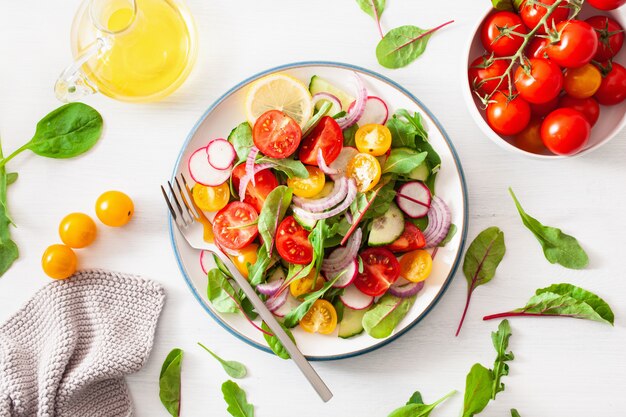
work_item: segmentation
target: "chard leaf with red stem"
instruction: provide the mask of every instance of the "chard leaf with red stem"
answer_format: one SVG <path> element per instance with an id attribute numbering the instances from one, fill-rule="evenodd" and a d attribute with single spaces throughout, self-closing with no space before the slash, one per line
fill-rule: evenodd
<path id="1" fill-rule="evenodd" d="M 383 35 L 384 37 L 380 23 L 380 19 L 385 8 L 386 4 L 386 0 L 356 0 L 358 5 L 362 10 L 376 21 L 379 33 L 382 39 Z"/>

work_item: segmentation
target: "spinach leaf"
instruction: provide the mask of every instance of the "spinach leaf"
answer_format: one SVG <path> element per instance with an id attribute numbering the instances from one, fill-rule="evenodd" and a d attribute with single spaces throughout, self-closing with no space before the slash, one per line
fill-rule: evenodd
<path id="1" fill-rule="evenodd" d="M 258 316 L 258 314 L 255 310 L 255 308 L 252 304 L 250 300 L 246 297 L 244 292 L 241 289 L 239 292 L 239 299 L 241 300 L 241 304 L 240 304 L 244 314 L 247 318 L 251 320 L 255 320 Z"/>
<path id="2" fill-rule="evenodd" d="M 261 245 L 257 252 L 257 261 L 253 264 L 248 264 L 247 266 L 250 284 L 253 286 L 263 283 L 265 280 L 265 276 L 266 272 L 272 261 L 272 259 L 268 253 L 266 245 Z"/>
<path id="3" fill-rule="evenodd" d="M 453 239 L 456 234 L 458 229 L 456 225 L 452 223 L 448 232 L 446 236 L 440 243 L 437 247 L 444 247 Z"/>
<path id="4" fill-rule="evenodd" d="M 223 272 L 216 268 L 209 271 L 208 272 L 207 298 L 218 312 L 223 313 L 235 313 L 239 311 L 239 306 L 236 301 L 238 297 L 234 289 Z"/>
<path id="5" fill-rule="evenodd" d="M 415 391 L 409 399 L 406 404 L 408 405 L 411 404 L 424 404 L 424 402 L 421 394 L 419 391 Z"/>
<path id="6" fill-rule="evenodd" d="M 222 384 L 222 391 L 224 399 L 228 406 L 227 411 L 234 417 L 254 417 L 254 406 L 248 403 L 247 400 L 245 391 L 240 388 L 235 382 L 228 380 Z"/>
<path id="7" fill-rule="evenodd" d="M 382 14 L 385 8 L 386 0 L 356 0 L 358 5 L 364 12 L 377 21 L 379 21 Z"/>
<path id="8" fill-rule="evenodd" d="M 420 393 L 418 392 L 414 393 L 410 400 L 406 405 L 399 408 L 390 413 L 388 417 L 428 417 L 435 408 L 441 403 L 451 396 L 456 393 L 456 391 L 452 391 L 432 404 L 424 404 Z M 413 398 L 417 394 L 418 397 Z M 415 400 L 415 402 L 411 401 Z"/>
<path id="9" fill-rule="evenodd" d="M 0 276 L 2 276 L 12 265 L 19 256 L 19 252 L 18 247 L 11 237 L 10 232 L 10 225 L 13 223 L 8 213 L 7 188 L 8 180 L 5 167 L 0 165 Z M 0 159 L 3 155 L 1 145 L 0 146 Z"/>
<path id="10" fill-rule="evenodd" d="M 306 315 L 314 303 L 326 293 L 343 274 L 339 274 L 333 279 L 327 282 L 317 291 L 305 295 L 302 303 L 288 313 L 286 315 L 283 322 L 287 328 L 291 328 L 298 324 L 299 320 Z M 305 276 L 307 275 L 303 274 L 301 275 Z"/>
<path id="11" fill-rule="evenodd" d="M 427 152 L 423 152 L 419 153 L 413 149 L 407 148 L 395 148 L 391 150 L 390 155 L 386 158 L 383 169 L 383 174 L 394 173 L 392 174 L 404 175 L 409 174 L 414 169 L 421 165 L 425 160 L 427 156 Z"/>
<path id="12" fill-rule="evenodd" d="M 6 173 L 6 184 L 7 186 L 12 184 L 16 182 L 18 178 L 18 173 L 16 172 Z M 1 152 L 0 154 L 0 159 L 1 157 Z"/>
<path id="13" fill-rule="evenodd" d="M 232 274 L 220 259 L 218 256 L 213 253 L 212 256 L 215 263 L 218 269 L 228 278 L 233 279 L 233 278 Z"/>
<path id="14" fill-rule="evenodd" d="M 404 318 L 415 301 L 416 297 L 401 298 L 393 296 L 389 294 L 384 294 L 377 302 L 372 309 L 365 313 L 362 323 L 365 330 L 370 336 L 379 339 L 388 337 L 393 331 L 400 321 Z"/>
<path id="15" fill-rule="evenodd" d="M 232 377 L 238 379 L 243 378 L 247 375 L 247 370 L 245 366 L 241 363 L 236 361 L 228 361 L 221 358 L 201 343 L 198 341 L 198 345 L 208 352 L 208 353 L 220 363 L 227 374 Z"/>
<path id="16" fill-rule="evenodd" d="M 159 378 L 159 396 L 162 403 L 171 416 L 178 417 L 180 414 L 181 380 L 181 370 L 183 355 L 183 351 L 175 347 L 168 355 L 162 365 Z"/>
<path id="17" fill-rule="evenodd" d="M 516 409 L 512 409 L 510 410 L 511 412 L 511 417 L 521 417 L 519 413 Z"/>
<path id="18" fill-rule="evenodd" d="M 575 238 L 562 232 L 560 229 L 543 225 L 536 219 L 526 213 L 519 202 L 511 188 L 508 189 L 514 201 L 523 223 L 535 236 L 542 246 L 545 258 L 552 264 L 557 263 L 567 268 L 574 269 L 582 269 L 586 267 L 589 261 L 588 256 Z"/>
<path id="19" fill-rule="evenodd" d="M 487 283 L 494 277 L 497 268 L 503 258 L 506 251 L 503 232 L 498 227 L 490 227 L 481 232 L 471 243 L 465 255 L 463 267 L 464 274 L 468 283 L 468 288 L 465 306 L 463 312 L 456 334 L 458 336 L 466 316 L 473 292 L 477 287 Z"/>
<path id="20" fill-rule="evenodd" d="M 267 343 L 270 348 L 279 358 L 284 359 L 291 359 L 289 354 L 280 341 L 275 335 L 273 335 L 271 330 L 264 321 L 262 324 L 262 329 L 271 334 L 263 333 L 263 335 Z M 281 323 L 279 323 L 285 331 L 291 340 L 295 343 L 295 339 L 293 335 L 290 330 Z"/>
<path id="21" fill-rule="evenodd" d="M 328 234 L 328 229 L 324 218 L 317 222 L 315 226 L 312 230 L 308 238 L 313 248 L 313 257 L 311 262 L 314 266 L 315 270 L 315 276 L 313 282 L 316 282 L 320 272 L 323 259 L 324 255 L 324 245 L 325 239 Z"/>
<path id="22" fill-rule="evenodd" d="M 358 124 L 355 124 L 343 130 L 344 143 L 344 146 L 348 147 L 356 147 L 355 136 L 357 131 L 359 127 Z"/>
<path id="23" fill-rule="evenodd" d="M 246 121 L 240 124 L 233 129 L 228 136 L 228 140 L 233 146 L 237 155 L 239 163 L 246 160 L 250 150 L 254 145 L 252 134 L 252 130 L 248 122 Z"/>
<path id="24" fill-rule="evenodd" d="M 287 158 L 283 159 L 278 159 L 272 158 L 265 156 L 263 156 L 256 160 L 258 164 L 265 163 L 271 163 L 274 165 L 274 169 L 285 173 L 288 178 L 298 177 L 299 178 L 308 178 L 309 174 L 305 166 L 301 161 Z"/>
<path id="25" fill-rule="evenodd" d="M 286 186 L 280 185 L 274 189 L 268 194 L 258 218 L 258 231 L 264 245 L 269 256 L 272 255 L 274 239 L 278 225 L 284 217 L 292 199 L 292 190 Z"/>

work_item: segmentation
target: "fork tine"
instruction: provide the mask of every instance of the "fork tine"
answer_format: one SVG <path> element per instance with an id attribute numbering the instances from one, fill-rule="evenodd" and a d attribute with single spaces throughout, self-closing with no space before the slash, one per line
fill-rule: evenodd
<path id="1" fill-rule="evenodd" d="M 167 183 L 173 200 L 177 208 L 180 215 L 180 217 L 184 225 L 187 225 L 188 222 L 181 205 L 174 189 L 170 181 L 167 182 Z"/>
<path id="2" fill-rule="evenodd" d="M 178 190 L 184 204 L 186 208 L 191 219 L 196 220 L 198 216 L 196 212 L 192 208 L 188 201 L 188 199 L 192 199 L 192 196 L 185 192 L 183 192 L 183 190 L 179 182 L 177 177 L 174 178 Z"/>
<path id="3" fill-rule="evenodd" d="M 171 204 L 170 200 L 163 186 L 161 184 L 161 187 L 162 193 L 170 212 L 174 220 L 178 223 L 178 217 L 174 209 Z"/>

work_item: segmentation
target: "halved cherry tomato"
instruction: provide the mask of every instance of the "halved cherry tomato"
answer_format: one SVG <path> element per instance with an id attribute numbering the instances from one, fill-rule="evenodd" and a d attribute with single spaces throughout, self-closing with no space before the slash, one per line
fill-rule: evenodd
<path id="1" fill-rule="evenodd" d="M 249 275 L 247 264 L 252 264 L 256 263 L 257 259 L 258 245 L 253 243 L 254 244 L 250 244 L 243 248 L 230 254 L 229 256 L 233 262 L 238 271 L 247 279 Z"/>
<path id="2" fill-rule="evenodd" d="M 490 94 L 494 92 L 498 86 L 498 84 L 505 85 L 505 82 L 500 83 L 498 79 L 493 79 L 496 77 L 502 76 L 506 71 L 509 66 L 505 60 L 490 60 L 490 55 L 485 55 L 478 58 L 471 63 L 468 72 L 470 84 L 475 90 L 482 94 Z"/>
<path id="3" fill-rule="evenodd" d="M 301 320 L 299 323 L 303 330 L 310 333 L 330 334 L 333 333 L 337 325 L 337 313 L 333 305 L 329 302 L 323 299 L 320 299 L 315 301 L 309 310 Z"/>
<path id="4" fill-rule="evenodd" d="M 268 169 L 255 173 L 255 184 L 253 185 L 252 181 L 249 181 L 243 201 L 251 205 L 259 212 L 260 212 L 267 197 L 271 191 L 279 185 L 278 181 L 270 169 Z M 241 179 L 245 174 L 245 164 L 240 164 L 234 168 L 231 175 L 234 189 L 238 191 Z"/>
<path id="5" fill-rule="evenodd" d="M 486 111 L 488 124 L 497 133 L 505 136 L 514 135 L 522 131 L 528 125 L 531 115 L 530 105 L 521 97 L 517 95 L 509 97 L 508 92 L 502 92 L 498 91 L 492 97 Z"/>
<path id="6" fill-rule="evenodd" d="M 360 253 L 364 268 L 363 272 L 358 274 L 354 282 L 356 287 L 365 294 L 376 297 L 384 294 L 389 288 L 400 276 L 400 265 L 392 252 L 384 248 L 369 248 Z"/>
<path id="7" fill-rule="evenodd" d="M 532 115 L 541 117 L 545 116 L 553 111 L 557 108 L 559 101 L 559 97 L 555 97 L 554 99 L 549 101 L 545 103 L 537 104 L 530 103 L 530 106 Z"/>
<path id="8" fill-rule="evenodd" d="M 400 266 L 400 275 L 404 278 L 412 282 L 420 282 L 426 280 L 431 273 L 433 264 L 431 254 L 425 250 L 416 250 L 406 254 L 401 257 L 399 262 Z"/>
<path id="9" fill-rule="evenodd" d="M 313 165 L 317 165 L 317 157 L 321 148 L 324 161 L 328 164 L 332 163 L 339 155 L 343 146 L 343 135 L 342 130 L 337 123 L 332 117 L 324 116 L 310 134 L 305 137 L 300 148 L 299 154 L 299 158 L 304 164 Z"/>
<path id="10" fill-rule="evenodd" d="M 524 34 L 528 33 L 528 29 L 517 14 L 505 11 L 493 12 L 488 16 L 482 26 L 481 33 L 481 40 L 483 45 L 487 51 L 501 57 L 514 55 L 522 44 L 525 39 L 517 34 Z"/>
<path id="11" fill-rule="evenodd" d="M 366 124 L 358 129 L 355 135 L 355 139 L 356 147 L 360 152 L 367 153 L 373 156 L 380 156 L 385 154 L 391 147 L 391 132 L 386 126 L 378 124 Z"/>
<path id="12" fill-rule="evenodd" d="M 295 264 L 307 264 L 311 262 L 313 255 L 313 247 L 308 239 L 309 233 L 297 222 L 293 216 L 286 216 L 280 224 L 276 232 L 276 247 L 280 256 L 287 262 Z"/>
<path id="13" fill-rule="evenodd" d="M 389 245 L 386 247 L 393 252 L 405 252 L 423 248 L 425 245 L 425 240 L 423 235 L 419 228 L 409 221 L 405 221 L 405 227 L 402 235 Z"/>
<path id="14" fill-rule="evenodd" d="M 599 70 L 592 64 L 588 64 L 577 68 L 568 68 L 565 74 L 563 87 L 567 94 L 575 98 L 581 99 L 590 97 L 594 95 L 600 87 L 602 80 L 602 76 Z"/>
<path id="15" fill-rule="evenodd" d="M 222 209 L 229 202 L 230 196 L 230 189 L 227 182 L 215 187 L 207 186 L 200 184 L 195 184 L 192 189 L 192 197 L 195 203 L 201 210 L 208 211 L 217 211 Z"/>
<path id="16" fill-rule="evenodd" d="M 575 20 L 567 20 L 556 25 L 556 33 L 560 34 L 558 41 L 549 44 L 545 49 L 548 56 L 553 62 L 562 67 L 569 68 L 574 68 L 582 66 L 590 62 L 596 53 L 598 46 L 598 40 L 594 30 L 589 24 L 583 21 Z"/>
<path id="17" fill-rule="evenodd" d="M 363 153 L 359 153 L 352 158 L 348 164 L 346 172 L 347 176 L 354 179 L 356 182 L 358 191 L 363 192 L 369 191 L 379 182 L 381 175 L 381 167 L 379 161 L 374 156 Z"/>
<path id="18" fill-rule="evenodd" d="M 258 214 L 254 207 L 247 203 L 236 201 L 230 203 L 216 214 L 213 223 L 213 230 L 216 242 L 222 247 L 235 250 L 244 248 L 254 240 L 258 233 L 258 229 L 255 223 L 258 217 Z"/>
<path id="19" fill-rule="evenodd" d="M 554 25 L 568 18 L 570 9 L 567 7 L 568 3 L 564 0 L 542 0 L 540 5 L 532 1 L 527 1 L 525 0 L 520 7 L 519 13 L 524 24 L 530 29 L 535 28 L 546 14 L 547 10 L 545 5 L 549 6 L 553 5 L 558 1 L 561 5 L 554 10 L 546 22 L 549 28 L 552 29 Z M 544 34 L 546 33 L 544 26 L 539 28 L 537 33 Z"/>
<path id="20" fill-rule="evenodd" d="M 323 190 L 325 183 L 325 175 L 319 168 L 310 166 L 305 166 L 309 174 L 308 178 L 293 177 L 288 179 L 287 185 L 293 189 L 293 193 L 297 196 L 306 198 L 310 198 L 315 196 Z"/>
<path id="21" fill-rule="evenodd" d="M 545 154 L 547 149 L 544 144 L 541 138 L 541 130 L 542 120 L 538 117 L 533 117 L 526 128 L 521 132 L 514 136 L 512 141 L 513 145 L 525 151 L 537 154 Z"/>
<path id="22" fill-rule="evenodd" d="M 271 110 L 264 113 L 256 120 L 253 130 L 253 140 L 256 147 L 263 153 L 268 156 L 275 158 L 286 158 L 292 155 L 297 149 L 300 143 L 302 136 L 302 132 L 300 127 L 296 121 L 279 110 Z"/>
<path id="23" fill-rule="evenodd" d="M 576 153 L 582 149 L 587 143 L 590 135 L 591 126 L 587 120 L 581 112 L 567 108 L 562 108 L 556 110 L 547 116 L 542 123 L 541 132 L 542 139 L 547 148 L 554 153 L 560 155 L 571 155 Z"/>
<path id="24" fill-rule="evenodd" d="M 546 55 L 545 49 L 549 43 L 549 39 L 545 38 L 534 37 L 531 41 L 529 45 L 526 50 L 526 56 L 529 58 L 547 58 L 547 53 Z"/>
<path id="25" fill-rule="evenodd" d="M 560 68 L 555 64 L 549 60 L 541 58 L 533 58 L 526 61 L 526 65 L 518 67 L 515 73 L 515 86 L 522 97 L 530 103 L 540 104 L 548 102 L 556 98 L 559 94 L 563 85 L 563 75 Z"/>
<path id="26" fill-rule="evenodd" d="M 595 97 L 598 102 L 603 105 L 615 105 L 620 103 L 626 99 L 626 68 L 616 62 L 611 63 L 613 64 L 609 64 L 611 68 L 608 73 L 603 79 L 599 90 L 596 92 Z"/>
<path id="27" fill-rule="evenodd" d="M 579 99 L 568 96 L 563 96 L 559 103 L 559 107 L 564 108 L 570 108 L 578 111 L 582 113 L 585 117 L 592 127 L 596 124 L 600 114 L 600 107 L 597 101 L 592 97 L 583 99 Z"/>
<path id="28" fill-rule="evenodd" d="M 605 11 L 617 9 L 619 7 L 626 4 L 626 0 L 589 0 L 589 4 L 595 8 L 601 10 L 605 10 Z"/>
<path id="29" fill-rule="evenodd" d="M 603 16 L 597 15 L 584 20 L 591 25 L 594 29 L 598 38 L 598 49 L 593 59 L 596 61 L 602 62 L 612 58 L 618 54 L 623 45 L 625 35 L 622 27 L 617 21 L 607 16 Z"/>
<path id="30" fill-rule="evenodd" d="M 291 294 L 295 297 L 299 297 L 305 294 L 321 289 L 325 281 L 322 275 L 318 274 L 317 278 L 314 285 L 314 278 L 316 274 L 316 270 L 312 270 L 307 276 L 302 278 L 293 280 L 289 285 Z"/>

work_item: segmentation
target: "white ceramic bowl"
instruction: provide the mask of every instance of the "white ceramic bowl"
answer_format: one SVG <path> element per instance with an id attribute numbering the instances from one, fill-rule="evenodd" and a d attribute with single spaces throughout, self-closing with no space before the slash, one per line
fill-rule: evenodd
<path id="1" fill-rule="evenodd" d="M 486 17 L 492 12 L 494 8 L 488 8 L 483 16 L 474 27 L 473 34 L 466 48 L 466 57 L 463 61 L 462 76 L 466 81 L 463 86 L 463 94 L 466 104 L 471 115 L 486 136 L 499 146 L 514 153 L 540 159 L 555 159 L 568 158 L 568 156 L 554 155 L 544 155 L 528 152 L 516 147 L 505 138 L 499 135 L 491 129 L 487 122 L 485 113 L 481 108 L 482 104 L 471 90 L 468 75 L 468 68 L 473 60 L 485 53 L 480 38 L 480 29 Z M 584 149 L 574 156 L 580 156 L 588 153 L 607 143 L 617 135 L 626 125 L 626 100 L 619 105 L 611 106 L 601 106 L 600 118 L 593 128 L 589 142 Z M 626 28 L 626 7 L 609 12 L 598 11 L 587 5 L 581 13 L 580 18 L 584 19 L 596 15 L 607 15 L 619 22 L 621 26 Z M 626 44 L 614 60 L 626 67 Z"/>

